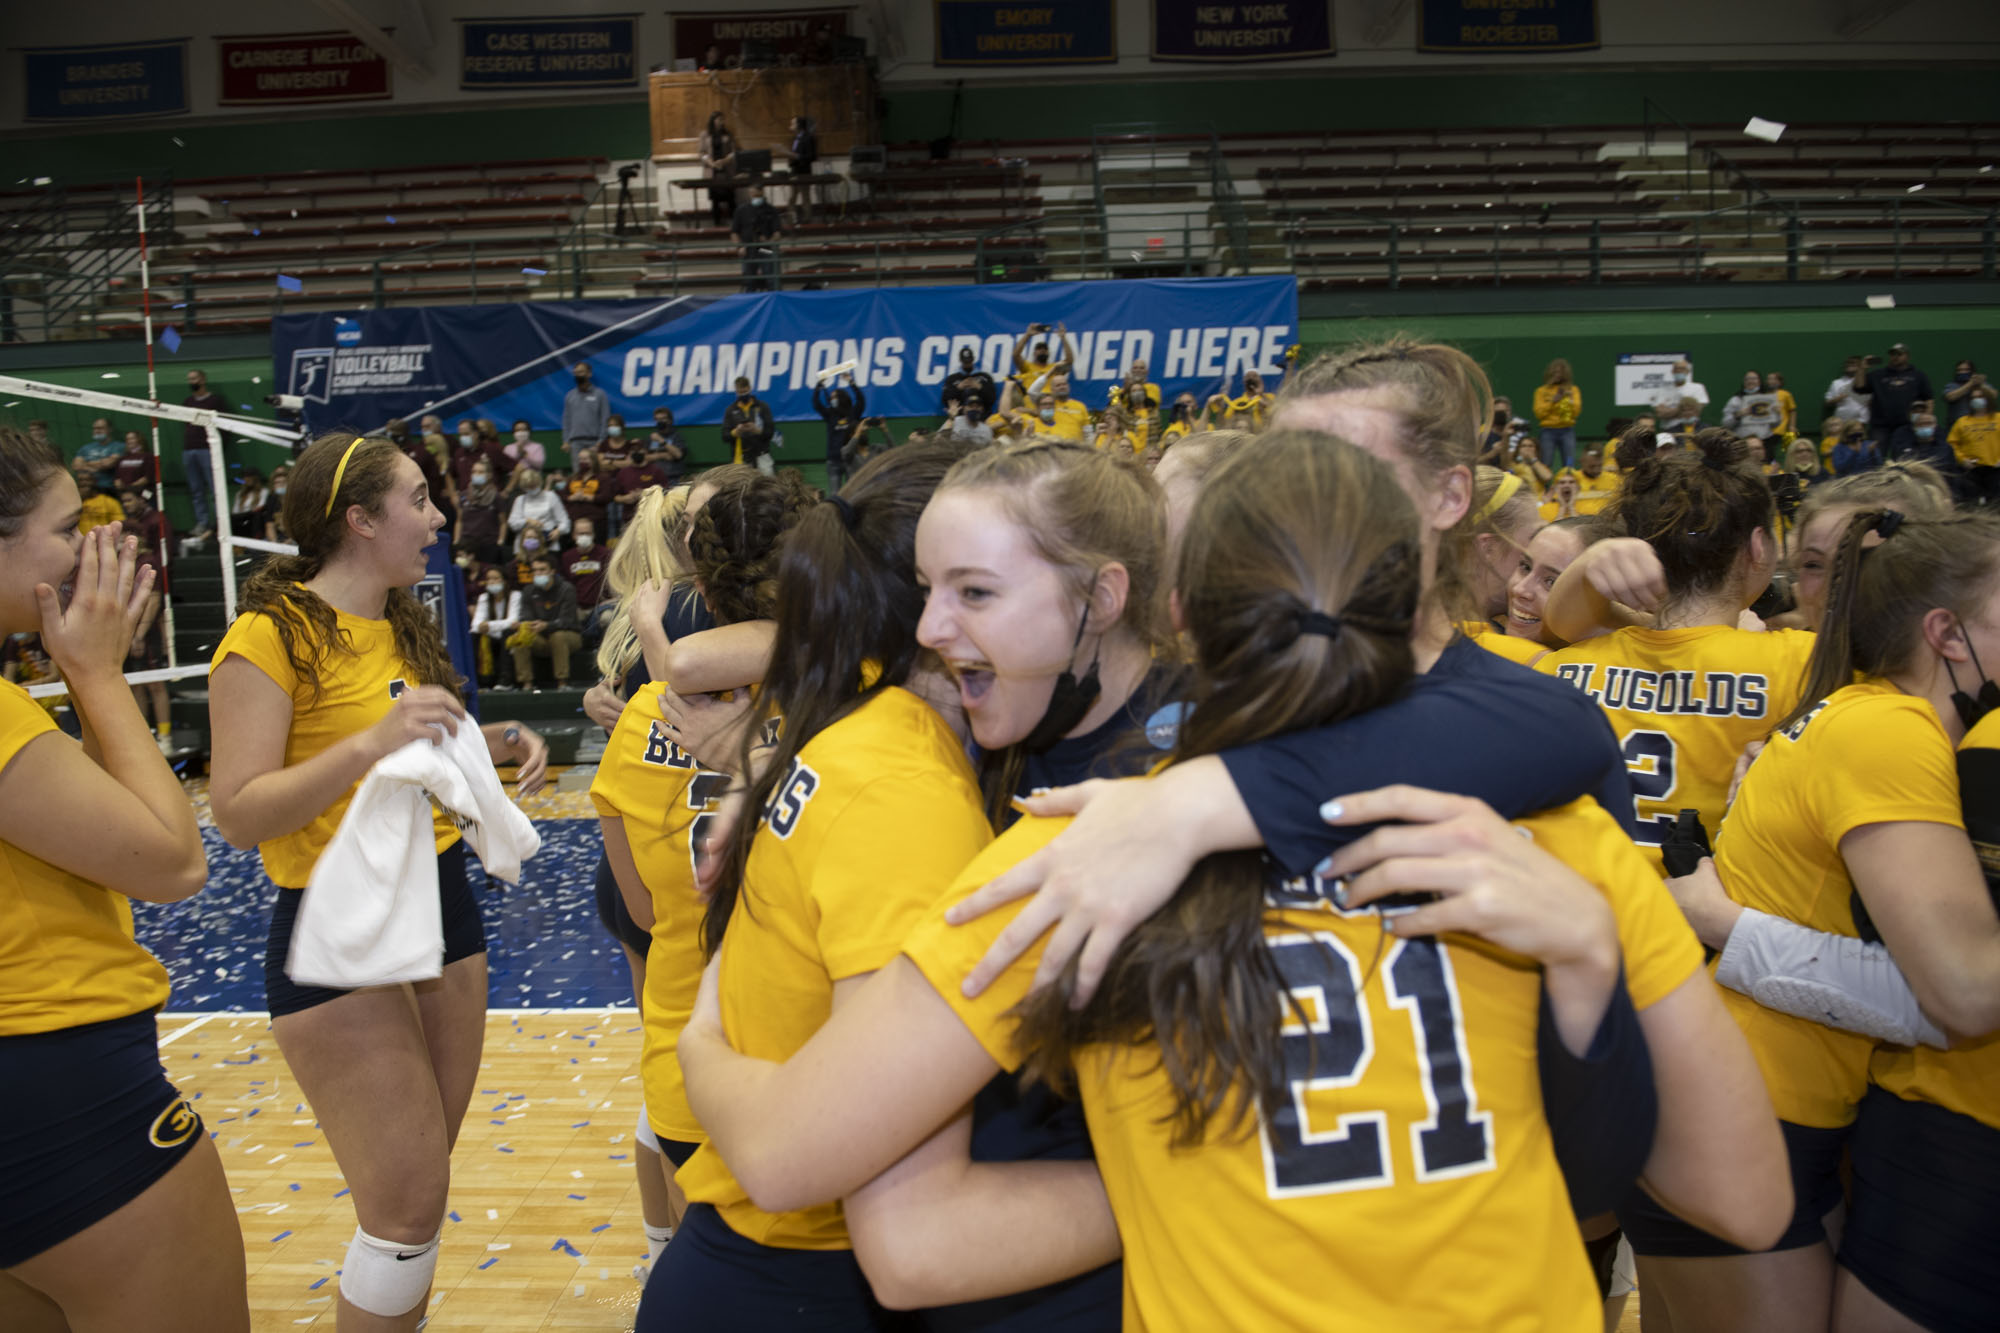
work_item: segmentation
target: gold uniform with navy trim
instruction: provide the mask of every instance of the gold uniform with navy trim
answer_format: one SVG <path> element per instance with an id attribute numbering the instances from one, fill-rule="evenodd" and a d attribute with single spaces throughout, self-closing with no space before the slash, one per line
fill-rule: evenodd
<path id="1" fill-rule="evenodd" d="M 1484 621 L 1466 621 L 1459 624 L 1461 631 L 1478 646 L 1499 657 L 1529 666 L 1550 649 L 1537 640 L 1509 635 L 1491 623 Z"/>
<path id="2" fill-rule="evenodd" d="M 782 1063 L 806 1043 L 831 1014 L 834 982 L 876 971 L 896 956 L 906 938 L 961 870 L 991 839 L 976 778 L 956 733 L 930 705 L 906 689 L 885 688 L 805 743 L 764 810 L 720 955 L 720 1004 L 724 1029 L 733 1049 L 755 1058 Z M 771 1247 L 813 1250 L 851 1249 L 840 1203 L 830 1203 L 788 1213 L 768 1214 L 752 1203 L 710 1144 L 702 1146 L 676 1176 L 690 1202 L 712 1203 L 735 1233 Z"/>
<path id="3" fill-rule="evenodd" d="M 1553 651 L 1533 665 L 1578 687 L 1605 708 L 1628 765 L 1639 829 L 1636 839 L 1656 868 L 1664 874 L 1659 846 L 1681 809 L 1697 809 L 1712 839 L 1721 819 L 1737 761 L 1751 743 L 1764 740 L 1772 727 L 1795 707 L 1804 686 L 1815 635 L 1801 630 L 1750 632 L 1720 625 L 1665 630 L 1627 628 Z"/>
<path id="4" fill-rule="evenodd" d="M 2000 1033 L 1953 1045 L 1950 1050 L 1880 1046 L 1871 1060 L 1870 1077 L 1883 1089 L 1906 1100 L 1923 1101 L 1976 1120 L 1991 1129 L 2000 1130 Z M 1977 822 L 1977 802 L 1989 802 L 1988 792 L 1978 791 L 1986 765 L 1969 769 L 1965 761 L 1970 751 L 2000 752 L 2000 713 L 1993 713 L 1977 724 L 1959 745 L 1962 810 L 1976 812 L 1967 825 Z M 1974 840 L 1990 884 L 2000 869 L 2000 847 L 1986 842 L 1984 834 Z M 2000 755 L 1986 754 L 1984 760 L 2000 761 Z"/>
<path id="5" fill-rule="evenodd" d="M 319 661 L 320 692 L 316 698 L 293 671 L 274 620 L 262 612 L 243 613 L 229 628 L 215 652 L 211 671 L 233 653 L 255 666 L 293 697 L 293 715 L 285 746 L 284 766 L 293 767 L 381 721 L 403 690 L 421 679 L 396 648 L 390 621 L 361 618 L 336 609 L 338 631 L 352 653 L 331 646 Z M 258 844 L 262 861 L 273 882 L 284 888 L 304 889 L 319 856 L 332 839 L 360 783 L 359 779 L 300 830 Z M 460 837 L 456 824 L 433 806 L 436 851 L 443 852 Z"/>
<path id="6" fill-rule="evenodd" d="M 0 1038 L 40 1033 L 113 1020 L 160 1008 L 169 996 L 168 975 L 158 960 L 134 940 L 131 902 L 126 896 L 73 874 L 8 843 L 0 841 Z M 60 731 L 47 713 L 19 684 L 0 680 L 0 770 L 7 768 L 30 743 Z"/>
<path id="7" fill-rule="evenodd" d="M 1868 680 L 1838 690 L 1800 722 L 1774 735 L 1750 768 L 1716 840 L 1716 867 L 1731 898 L 1744 905 L 1818 930 L 1857 938 L 1851 906 L 1853 884 L 1839 850 L 1841 839 L 1858 827 L 1889 822 L 1931 822 L 1963 828 L 1953 748 L 1931 703 L 1903 694 L 1884 680 Z M 1779 1118 L 1805 1127 L 1838 1128 L 1851 1123 L 1866 1086 L 1874 1039 L 1768 1009 L 1747 996 L 1722 988 L 1721 999 L 1746 1034 Z"/>
<path id="8" fill-rule="evenodd" d="M 1151 1046 L 1089 1048 L 1078 1055 L 1077 1084 L 1124 1249 L 1127 1333 L 1205 1333 L 1219 1329 L 1457 1333 L 1467 1329 L 1597 1331 L 1603 1318 L 1544 1116 L 1536 1050 L 1542 974 L 1532 961 L 1463 935 L 1403 941 L 1385 933 L 1376 910 L 1341 911 L 1311 881 L 1291 880 L 1266 894 L 1265 941 L 1306 1022 L 1288 1016 L 1284 1042 L 1293 1104 L 1233 1138 L 1216 1128 L 1201 1147 L 1177 1150 L 1170 1142 L 1171 1087 Z M 1540 844 L 1600 887 L 1615 908 L 1633 1001 L 1649 1007 L 1700 971 L 1701 950 L 1668 893 L 1612 819 L 1587 798 L 1521 822 Z M 942 922 L 944 908 L 1048 843 L 1069 821 L 1025 817 L 969 866 L 904 950 L 993 1058 L 1009 1070 L 1022 1064 L 1011 1011 L 1029 992 L 1042 941 L 976 999 L 964 999 L 959 985 L 1020 905 L 953 927 Z"/>
<path id="9" fill-rule="evenodd" d="M 589 792 L 601 817 L 620 819 L 635 864 L 653 905 L 654 923 L 646 959 L 641 1075 L 648 1119 L 657 1135 L 681 1142 L 704 1142 L 706 1137 L 689 1105 L 676 1052 L 678 1036 L 693 1010 L 705 962 L 700 942 L 705 905 L 696 895 L 693 847 L 731 777 L 702 767 L 697 760 L 667 737 L 661 701 L 667 684 L 657 681 L 641 687 L 623 708 Z"/>

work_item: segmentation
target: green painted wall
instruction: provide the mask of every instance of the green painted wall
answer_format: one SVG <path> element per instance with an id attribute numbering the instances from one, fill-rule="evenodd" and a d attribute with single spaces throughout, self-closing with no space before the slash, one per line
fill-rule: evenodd
<path id="1" fill-rule="evenodd" d="M 1823 410 L 1820 397 L 1849 353 L 1883 353 L 1895 340 L 1909 343 L 1913 360 L 1941 391 L 1957 360 L 1968 358 L 1983 366 L 2000 368 L 2000 306 L 1950 308 L 1683 312 L 1486 314 L 1377 319 L 1303 320 L 1301 333 L 1307 354 L 1350 340 L 1374 338 L 1401 331 L 1462 346 L 1486 367 L 1497 392 L 1512 397 L 1518 415 L 1529 416 L 1532 394 L 1551 358 L 1569 359 L 1585 403 L 1578 430 L 1580 438 L 1605 438 L 1607 418 L 1632 414 L 1614 405 L 1613 368 L 1620 353 L 1678 352 L 1687 354 L 1711 396 L 1710 423 L 1719 424 L 1720 405 L 1739 388 L 1744 370 L 1779 371 L 1798 402 L 1801 424 L 1816 426 Z"/>

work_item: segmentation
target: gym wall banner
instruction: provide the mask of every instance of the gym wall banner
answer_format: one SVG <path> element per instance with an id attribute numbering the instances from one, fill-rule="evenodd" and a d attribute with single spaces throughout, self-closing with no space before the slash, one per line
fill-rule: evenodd
<path id="1" fill-rule="evenodd" d="M 1421 0 L 1417 50 L 1425 52 L 1484 54 L 1562 52 L 1600 48 L 1597 0 Z"/>
<path id="2" fill-rule="evenodd" d="M 699 60 L 711 44 L 718 46 L 724 59 L 740 55 L 745 41 L 767 42 L 779 56 L 805 53 L 814 30 L 826 24 L 836 39 L 848 33 L 848 12 L 843 9 L 802 9 L 778 11 L 672 12 L 675 58 Z"/>
<path id="3" fill-rule="evenodd" d="M 226 106 L 316 103 L 389 99 L 392 95 L 391 75 L 387 60 L 346 31 L 216 38 L 220 84 L 217 104 Z"/>
<path id="4" fill-rule="evenodd" d="M 1018 66 L 1116 62 L 1117 56 L 1113 0 L 1046 0 L 1039 4 L 1011 3 L 1007 0 L 935 0 L 936 66 Z"/>
<path id="5" fill-rule="evenodd" d="M 629 87 L 636 83 L 636 14 L 547 19 L 462 19 L 461 90 L 496 90 Z"/>
<path id="6" fill-rule="evenodd" d="M 1212 3 L 1207 0 L 1153 0 L 1152 60 L 1159 62 L 1203 62 L 1244 63 L 1333 55 L 1335 50 L 1329 0 L 1259 0 L 1255 3 Z"/>
<path id="7" fill-rule="evenodd" d="M 541 302 L 278 316 L 272 323 L 275 381 L 284 393 L 301 396 L 309 429 L 375 429 L 388 419 L 436 412 L 450 424 L 464 418 L 527 419 L 539 431 L 558 427 L 574 364 L 589 362 L 596 382 L 627 421 L 646 421 L 656 406 L 669 406 L 682 424 L 719 424 L 741 374 L 781 421 L 815 420 L 811 399 L 817 372 L 851 359 L 871 416 L 937 416 L 943 381 L 965 346 L 996 380 L 1010 372 L 1014 343 L 1030 323 L 1067 324 L 1075 357 L 1072 395 L 1099 406 L 1133 359 L 1144 359 L 1165 397 L 1239 390 L 1243 370 L 1256 369 L 1275 388 L 1286 349 L 1298 339 L 1297 285 L 1289 276 L 887 289 L 590 302 Z"/>
<path id="8" fill-rule="evenodd" d="M 151 42 L 23 50 L 24 119 L 33 122 L 91 120 L 183 114 L 187 113 L 187 38 Z"/>

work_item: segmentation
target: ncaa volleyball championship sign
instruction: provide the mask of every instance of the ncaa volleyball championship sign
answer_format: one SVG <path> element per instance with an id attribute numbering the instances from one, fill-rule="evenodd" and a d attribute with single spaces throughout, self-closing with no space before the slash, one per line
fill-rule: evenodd
<path id="1" fill-rule="evenodd" d="M 780 420 L 811 420 L 815 377 L 830 366 L 853 360 L 872 415 L 915 417 L 939 413 L 942 383 L 966 348 L 995 379 L 1011 372 L 1014 343 L 1030 324 L 1066 325 L 1074 358 L 1072 393 L 1098 403 L 1134 360 L 1144 360 L 1168 399 L 1185 390 L 1205 398 L 1255 369 L 1274 385 L 1298 330 L 1297 287 L 1290 277 L 1025 284 L 790 293 L 656 300 L 503 304 L 281 316 L 273 321 L 274 375 L 285 392 L 303 397 L 308 427 L 371 429 L 394 417 L 524 419 L 543 429 L 558 424 L 573 365 L 586 361 L 617 412 L 639 421 L 664 404 L 685 424 L 716 424 L 734 396 L 734 380 L 746 377 Z"/>

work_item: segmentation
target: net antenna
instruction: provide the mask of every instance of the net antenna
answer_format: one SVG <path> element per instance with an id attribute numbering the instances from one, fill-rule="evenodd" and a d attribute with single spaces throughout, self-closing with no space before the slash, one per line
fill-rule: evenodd
<path id="1" fill-rule="evenodd" d="M 196 425 L 206 432 L 212 457 L 217 461 L 210 474 L 225 607 L 225 626 L 235 620 L 237 586 L 233 550 L 242 549 L 277 554 L 297 554 L 297 546 L 235 535 L 232 529 L 226 469 L 223 465 L 222 434 L 227 433 L 292 448 L 298 443 L 297 432 L 275 423 L 242 416 L 107 393 L 100 391 L 0 375 L 0 392 L 21 397 L 59 401 L 108 412 L 150 416 Z M 133 685 L 207 675 L 210 664 L 179 664 L 170 610 L 163 605 L 165 639 L 168 656 L 167 668 L 125 674 L 124 680 Z M 38 697 L 67 694 L 67 685 L 59 681 L 30 687 L 28 693 Z M 154 431 L 155 477 L 159 477 L 157 423 Z"/>

